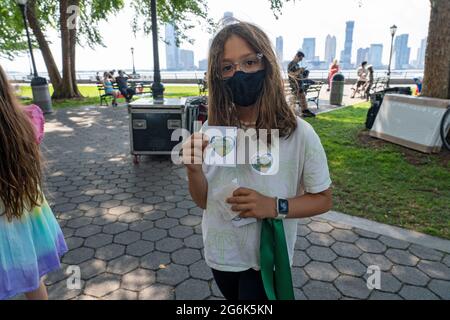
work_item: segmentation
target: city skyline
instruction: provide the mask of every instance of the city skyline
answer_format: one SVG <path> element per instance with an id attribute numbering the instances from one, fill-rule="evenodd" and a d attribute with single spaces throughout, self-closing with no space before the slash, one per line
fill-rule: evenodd
<path id="1" fill-rule="evenodd" d="M 427 35 L 430 5 L 428 0 L 418 0 L 413 3 L 406 0 L 390 1 L 386 0 L 372 1 L 365 1 L 362 6 L 357 6 L 353 0 L 344 0 L 337 2 L 318 0 L 303 0 L 299 2 L 289 2 L 284 5 L 283 13 L 277 21 L 268 5 L 264 6 L 253 0 L 245 1 L 230 0 L 225 2 L 221 1 L 209 1 L 209 17 L 217 21 L 223 18 L 224 12 L 232 12 L 237 19 L 254 23 L 263 28 L 275 45 L 277 37 L 283 37 L 283 60 L 290 60 L 300 48 L 304 38 L 316 38 L 315 55 L 324 60 L 327 35 L 335 36 L 337 41 L 336 56 L 340 60 L 340 53 L 345 47 L 345 21 L 355 21 L 352 50 L 353 63 L 356 63 L 356 52 L 358 48 L 366 48 L 373 44 L 383 44 L 382 61 L 384 66 L 388 63 L 390 39 L 389 27 L 395 23 L 399 28 L 398 34 L 410 33 L 409 42 L 411 60 L 417 60 L 421 42 Z M 132 21 L 133 11 L 128 6 L 116 15 L 99 24 L 99 29 L 104 38 L 105 47 L 100 46 L 93 49 L 82 47 L 77 47 L 77 69 L 81 71 L 96 70 L 131 69 L 131 46 L 135 48 L 136 69 L 151 70 L 153 66 L 151 36 L 142 34 L 133 35 L 130 26 L 123 21 Z M 195 40 L 195 44 L 181 43 L 181 48 L 194 51 L 196 63 L 206 58 L 209 46 L 209 40 L 214 36 L 205 32 L 207 28 L 200 26 L 188 32 L 188 36 Z M 0 62 L 6 70 L 28 72 L 30 66 L 25 53 L 11 61 L 0 57 Z M 62 60 L 59 36 L 56 32 L 48 32 L 47 38 L 59 67 Z M 165 43 L 160 41 L 160 61 L 162 69 L 166 69 Z M 38 70 L 46 72 L 45 65 L 39 50 L 35 50 Z M 325 8 L 318 14 L 301 14 L 305 12 L 317 12 L 318 8 Z M 164 28 L 159 31 L 161 37 L 164 38 Z M 299 24 L 298 16 L 303 16 Z"/>

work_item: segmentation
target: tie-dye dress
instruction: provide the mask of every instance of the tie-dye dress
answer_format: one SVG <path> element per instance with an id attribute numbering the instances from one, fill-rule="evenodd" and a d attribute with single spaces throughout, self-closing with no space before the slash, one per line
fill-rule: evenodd
<path id="1" fill-rule="evenodd" d="M 16 218 L 9 221 L 4 213 L 4 206 L 0 200 L 0 300 L 13 297 L 19 294 L 36 290 L 39 286 L 41 277 L 50 272 L 60 268 L 60 258 L 68 250 L 60 227 L 54 215 L 45 198 L 42 205 L 25 214 L 19 219 Z"/>

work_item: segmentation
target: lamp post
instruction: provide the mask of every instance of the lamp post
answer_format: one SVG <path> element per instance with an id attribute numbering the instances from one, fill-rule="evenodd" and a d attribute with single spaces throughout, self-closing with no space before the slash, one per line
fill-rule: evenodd
<path id="1" fill-rule="evenodd" d="M 132 60 L 133 66 L 133 73 L 132 73 L 134 77 L 136 74 L 135 64 L 134 55 L 134 49 L 135 48 L 131 47 Z"/>
<path id="2" fill-rule="evenodd" d="M 394 37 L 397 31 L 397 27 L 398 26 L 394 25 L 390 27 L 391 35 L 391 43 L 390 54 L 388 70 L 387 76 L 388 75 L 387 87 L 389 88 L 390 83 L 391 69 L 392 57 L 393 53 L 393 49 Z"/>
<path id="3" fill-rule="evenodd" d="M 158 40 L 157 16 L 156 7 L 156 0 L 151 0 L 151 14 L 152 30 L 153 46 L 154 68 L 154 81 L 152 85 L 152 93 L 153 99 L 162 100 L 164 97 L 164 86 L 161 82 L 161 77 L 159 61 Z"/>
<path id="4" fill-rule="evenodd" d="M 27 37 L 28 44 L 33 70 L 33 77 L 31 80 L 31 87 L 33 95 L 33 102 L 37 105 L 42 109 L 44 113 L 52 113 L 52 105 L 50 96 L 48 88 L 48 84 L 46 79 L 38 76 L 36 65 L 33 53 L 33 50 L 26 17 L 27 3 L 28 0 L 15 0 L 19 7 L 21 12 Z"/>

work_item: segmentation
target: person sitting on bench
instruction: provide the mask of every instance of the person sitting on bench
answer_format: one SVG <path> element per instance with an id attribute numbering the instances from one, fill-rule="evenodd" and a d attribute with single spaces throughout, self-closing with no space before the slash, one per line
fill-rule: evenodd
<path id="1" fill-rule="evenodd" d="M 127 103 L 131 101 L 133 97 L 136 93 L 135 89 L 129 87 L 128 85 L 128 81 L 129 77 L 121 70 L 119 70 L 119 76 L 116 77 L 116 82 L 121 93 L 125 98 Z"/>
<path id="2" fill-rule="evenodd" d="M 355 98 L 356 94 L 360 92 L 360 91 L 362 87 L 363 89 L 367 82 L 368 70 L 366 69 L 367 63 L 368 65 L 367 61 L 363 61 L 361 65 L 357 70 L 357 74 L 358 78 L 356 85 L 355 84 L 356 88 L 352 88 L 352 90 L 354 90 L 352 95 L 351 98 Z"/>
<path id="3" fill-rule="evenodd" d="M 114 98 L 113 99 L 112 103 L 113 107 L 117 107 L 117 99 L 119 95 L 119 92 L 113 88 L 113 82 L 114 80 L 112 76 L 109 72 L 105 72 L 104 74 L 103 83 L 105 94 L 110 95 Z"/>
<path id="4" fill-rule="evenodd" d="M 365 86 L 365 91 L 366 101 L 369 101 L 370 96 L 370 92 L 374 83 L 374 69 L 372 65 L 369 65 L 367 69 L 368 71 L 368 75 L 369 77 L 367 82 Z"/>
<path id="5" fill-rule="evenodd" d="M 303 118 L 304 117 L 315 117 L 315 114 L 308 109 L 308 107 L 304 85 L 304 80 L 309 76 L 309 72 L 303 68 L 298 67 L 298 62 L 302 61 L 305 56 L 303 52 L 298 51 L 293 60 L 289 63 L 288 68 L 288 73 L 291 86 L 294 90 L 294 94 L 296 94 L 298 98 Z"/>

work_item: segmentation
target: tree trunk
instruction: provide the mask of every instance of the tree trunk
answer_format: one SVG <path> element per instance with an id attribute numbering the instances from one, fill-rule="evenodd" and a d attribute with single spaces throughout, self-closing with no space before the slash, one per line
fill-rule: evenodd
<path id="1" fill-rule="evenodd" d="M 82 97 L 82 95 L 78 88 L 77 84 L 76 73 L 76 53 L 77 37 L 76 20 L 75 18 L 74 25 L 75 23 L 75 28 L 69 30 L 70 46 L 70 56 L 71 68 L 72 84 L 73 90 L 76 96 L 78 97 Z M 79 0 L 71 0 L 70 5 L 80 6 L 79 5 Z"/>
<path id="2" fill-rule="evenodd" d="M 67 8 L 69 4 L 69 0 L 60 0 L 60 22 L 62 57 L 62 71 L 63 75 L 62 80 L 62 93 L 61 98 L 71 99 L 77 96 L 74 90 L 72 73 L 71 56 L 70 33 L 67 24 L 68 15 L 67 12 Z"/>
<path id="3" fill-rule="evenodd" d="M 423 91 L 424 96 L 443 99 L 450 99 L 450 30 L 449 26 L 450 16 L 450 0 L 431 0 L 431 14 L 430 19 L 428 40 L 426 54 L 425 69 Z"/>
<path id="4" fill-rule="evenodd" d="M 40 25 L 36 17 L 36 13 L 35 0 L 29 0 L 27 7 L 27 19 L 29 24 L 38 43 L 41 53 L 43 57 L 52 86 L 54 91 L 52 97 L 57 99 L 61 94 L 61 87 L 62 79 L 55 61 L 47 41 L 43 33 Z"/>

